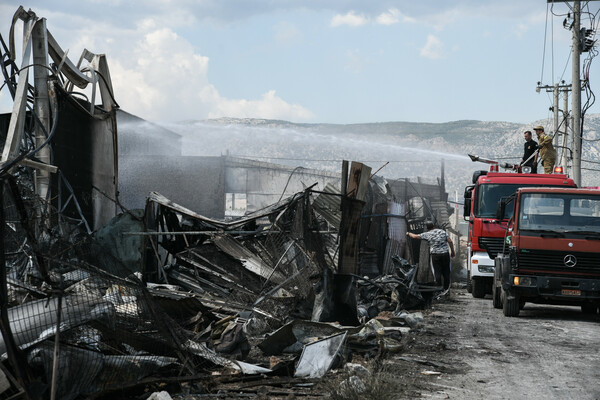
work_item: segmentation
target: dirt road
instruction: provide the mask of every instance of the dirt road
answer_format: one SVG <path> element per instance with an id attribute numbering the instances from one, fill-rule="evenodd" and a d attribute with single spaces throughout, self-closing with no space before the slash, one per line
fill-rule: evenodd
<path id="1" fill-rule="evenodd" d="M 505 318 L 500 310 L 494 309 L 490 298 L 474 299 L 465 291 L 456 289 L 448 299 L 433 305 L 433 310 L 425 312 L 426 318 L 407 340 L 404 352 L 387 360 L 390 366 L 398 371 L 406 383 L 406 391 L 401 398 L 446 399 L 600 399 L 600 315 L 589 316 L 581 313 L 580 308 L 527 304 L 518 318 Z"/>

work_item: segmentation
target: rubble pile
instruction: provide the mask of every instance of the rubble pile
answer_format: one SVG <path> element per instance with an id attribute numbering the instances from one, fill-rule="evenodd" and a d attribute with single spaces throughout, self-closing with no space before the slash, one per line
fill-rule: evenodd
<path id="1" fill-rule="evenodd" d="M 121 214 L 93 235 L 65 222 L 37 241 L 26 214 L 23 218 L 13 211 L 4 224 L 7 314 L 14 343 L 0 343 L 10 362 L 4 372 L 9 376 L 31 377 L 27 390 L 33 395 L 54 391 L 57 398 L 69 399 L 162 382 L 168 378 L 177 378 L 182 381 L 212 379 L 240 374 L 284 375 L 301 379 L 322 377 L 329 369 L 340 367 L 354 353 L 368 358 L 400 350 L 400 339 L 415 321 L 402 309 L 407 303 L 401 293 L 411 293 L 413 307 L 419 294 L 409 290 L 415 268 L 400 258 L 395 275 L 358 279 L 358 307 L 363 323 L 357 326 L 342 326 L 337 322 L 330 280 L 335 272 L 334 251 L 327 243 L 335 243 L 335 230 L 326 229 L 326 222 L 311 205 L 312 193 L 307 190 L 259 212 L 234 221 L 216 221 L 196 214 L 155 193 L 149 197 L 146 212 L 137 211 Z M 4 210 L 15 210 L 14 204 L 24 203 L 20 191 L 4 194 Z M 11 373 L 10 364 L 22 359 L 21 368 Z M 13 378 L 11 388 L 3 396 L 21 385 Z M 360 312 L 367 305 L 368 313 Z"/>
<path id="2" fill-rule="evenodd" d="M 277 202 L 270 205 L 259 197 L 264 194 L 247 187 L 243 168 L 218 187 L 224 196 L 241 181 L 247 194 L 252 191 L 254 211 L 230 220 L 212 219 L 188 209 L 155 192 L 149 193 L 144 210 L 126 210 L 119 202 L 117 108 L 105 55 L 84 51 L 76 66 L 46 28 L 45 20 L 20 7 L 12 18 L 9 47 L 0 36 L 0 68 L 15 105 L 11 114 L 0 114 L 0 245 L 0 398 L 63 399 L 110 397 L 116 394 L 137 396 L 159 387 L 152 398 L 169 398 L 165 388 L 196 394 L 256 394 L 261 386 L 265 395 L 308 395 L 315 380 L 355 358 L 371 359 L 402 350 L 401 337 L 423 317 L 407 311 L 427 304 L 422 285 L 431 282 L 427 248 L 422 247 L 419 268 L 401 258 L 418 259 L 405 241 L 406 230 L 432 216 L 422 213 L 429 201 L 408 184 L 396 187 L 404 193 L 400 202 L 384 179 L 372 176 L 371 168 L 361 163 L 343 161 L 340 186 L 331 173 L 320 191 L 302 181 L 295 183 L 304 190 L 283 198 L 296 169 L 292 170 Z M 23 21 L 24 42 L 22 65 L 17 67 L 14 56 L 14 24 Z M 270 175 L 255 179 L 263 190 L 281 190 L 266 184 Z M 73 89 L 91 88 L 91 99 Z M 29 84 L 28 69 L 34 69 L 34 86 Z M 408 197 L 419 200 L 412 207 Z M 431 192 L 440 197 L 437 185 Z"/>

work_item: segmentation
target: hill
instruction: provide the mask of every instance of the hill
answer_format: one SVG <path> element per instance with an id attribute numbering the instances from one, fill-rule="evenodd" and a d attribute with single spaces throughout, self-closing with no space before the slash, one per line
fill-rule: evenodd
<path id="1" fill-rule="evenodd" d="M 460 198 L 465 185 L 470 184 L 472 172 L 477 169 L 487 169 L 487 165 L 471 162 L 467 153 L 509 162 L 518 162 L 522 156 L 523 146 L 523 132 L 537 125 L 545 125 L 550 132 L 549 121 L 534 121 L 530 124 L 465 120 L 442 123 L 389 122 L 354 124 L 302 124 L 276 120 L 220 118 L 212 120 L 190 121 L 165 125 L 169 129 L 182 135 L 183 155 L 216 155 L 229 154 L 288 165 L 339 171 L 342 159 L 361 161 L 371 166 L 374 171 L 384 166 L 378 174 L 390 179 L 407 178 L 431 181 L 439 177 L 443 159 L 445 168 L 447 190 L 452 196 L 455 190 Z M 600 167 L 600 114 L 586 116 L 584 128 L 583 158 L 582 181 L 584 186 L 600 186 L 597 178 Z"/>

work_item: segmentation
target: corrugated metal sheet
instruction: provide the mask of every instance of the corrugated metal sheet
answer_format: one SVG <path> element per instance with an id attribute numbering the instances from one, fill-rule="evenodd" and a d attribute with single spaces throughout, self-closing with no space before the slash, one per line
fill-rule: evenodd
<path id="1" fill-rule="evenodd" d="M 341 201 L 340 192 L 337 188 L 330 184 L 327 184 L 323 190 L 323 192 L 332 194 L 333 195 L 321 194 L 317 195 L 314 199 L 313 204 L 314 209 L 330 224 L 337 229 L 339 229 L 341 221 L 341 212 L 340 207 Z"/>
<path id="2" fill-rule="evenodd" d="M 384 259 L 384 264 L 382 273 L 383 275 L 392 274 L 394 267 L 392 258 L 395 254 L 405 259 L 404 255 L 406 246 L 406 241 L 405 239 L 402 241 L 388 240 L 387 242 Z"/>
<path id="3" fill-rule="evenodd" d="M 378 266 L 378 258 L 377 254 L 373 252 L 367 253 L 360 253 L 359 258 L 360 256 L 360 275 L 365 276 L 373 277 L 381 275 Z"/>
<path id="4" fill-rule="evenodd" d="M 404 204 L 395 202 L 388 202 L 388 214 L 395 217 L 388 217 L 388 227 L 389 225 L 388 237 L 397 241 L 401 241 L 405 239 L 406 231 L 406 209 Z"/>
<path id="5" fill-rule="evenodd" d="M 259 257 L 246 248 L 232 237 L 227 235 L 215 235 L 213 239 L 214 243 L 220 250 L 241 261 L 246 269 L 266 279 L 268 279 L 276 283 L 281 283 L 285 278 L 280 272 L 276 271 L 270 266 L 264 263 L 264 261 Z"/>
<path id="6" fill-rule="evenodd" d="M 331 257 L 325 257 L 325 259 L 330 268 L 337 272 L 338 260 L 338 239 L 337 235 L 331 234 L 325 234 L 321 237 L 323 237 L 324 244 L 328 252 Z"/>
<path id="7" fill-rule="evenodd" d="M 193 218 L 203 222 L 208 225 L 225 230 L 230 229 L 234 229 L 256 219 L 273 214 L 285 209 L 291 203 L 304 194 L 299 193 L 282 201 L 260 210 L 249 214 L 242 218 L 234 220 L 229 222 L 206 217 L 184 207 L 174 202 L 157 192 L 150 192 L 147 198 L 148 201 L 156 203 L 168 208 L 176 212 Z"/>
<path id="8" fill-rule="evenodd" d="M 432 201 L 431 203 L 432 213 L 435 215 L 438 226 L 446 226 L 449 224 L 448 203 L 445 201 Z"/>
<path id="9" fill-rule="evenodd" d="M 390 202 L 388 204 L 388 232 L 388 240 L 386 245 L 382 274 L 390 274 L 393 270 L 393 265 L 392 256 L 397 255 L 404 258 L 405 256 L 407 224 L 406 219 L 406 208 L 404 203 Z"/>

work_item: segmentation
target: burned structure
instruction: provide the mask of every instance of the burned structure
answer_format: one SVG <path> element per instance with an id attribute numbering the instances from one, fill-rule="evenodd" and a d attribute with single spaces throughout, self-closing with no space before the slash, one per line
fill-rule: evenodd
<path id="1" fill-rule="evenodd" d="M 0 35 L 0 68 L 14 103 L 12 113 L 0 116 L 0 143 L 3 149 L 0 170 L 0 244 L 0 355 L 0 398 L 52 398 L 69 399 L 104 396 L 134 388 L 146 388 L 159 383 L 202 382 L 206 388 L 225 383 L 215 371 L 231 381 L 234 374 L 286 374 L 300 379 L 317 378 L 342 361 L 347 351 L 373 355 L 400 350 L 399 339 L 418 318 L 405 311 L 419 302 L 412 252 L 404 240 L 406 229 L 418 230 L 426 218 L 436 218 L 439 226 L 445 223 L 443 184 L 430 186 L 406 181 L 385 182 L 362 163 L 343 163 L 341 174 L 290 167 L 225 156 L 209 158 L 210 168 L 197 173 L 208 181 L 202 192 L 164 194 L 175 187 L 136 179 L 135 174 L 120 174 L 119 163 L 147 168 L 146 160 L 133 154 L 135 136 L 119 145 L 118 127 L 143 122 L 117 108 L 106 57 L 85 50 L 76 64 L 70 60 L 34 12 L 17 9 L 7 45 Z M 143 151 L 152 155 L 153 168 L 198 169 L 208 158 L 171 158 L 149 141 Z M 24 48 L 21 63 L 14 59 L 15 28 L 22 24 Z M 177 187 L 183 187 L 198 175 L 170 172 Z M 178 143 L 177 135 L 148 124 L 147 131 L 154 130 Z M 142 208 L 128 206 L 141 193 L 145 193 Z M 322 349 L 332 350 L 325 358 Z"/>

